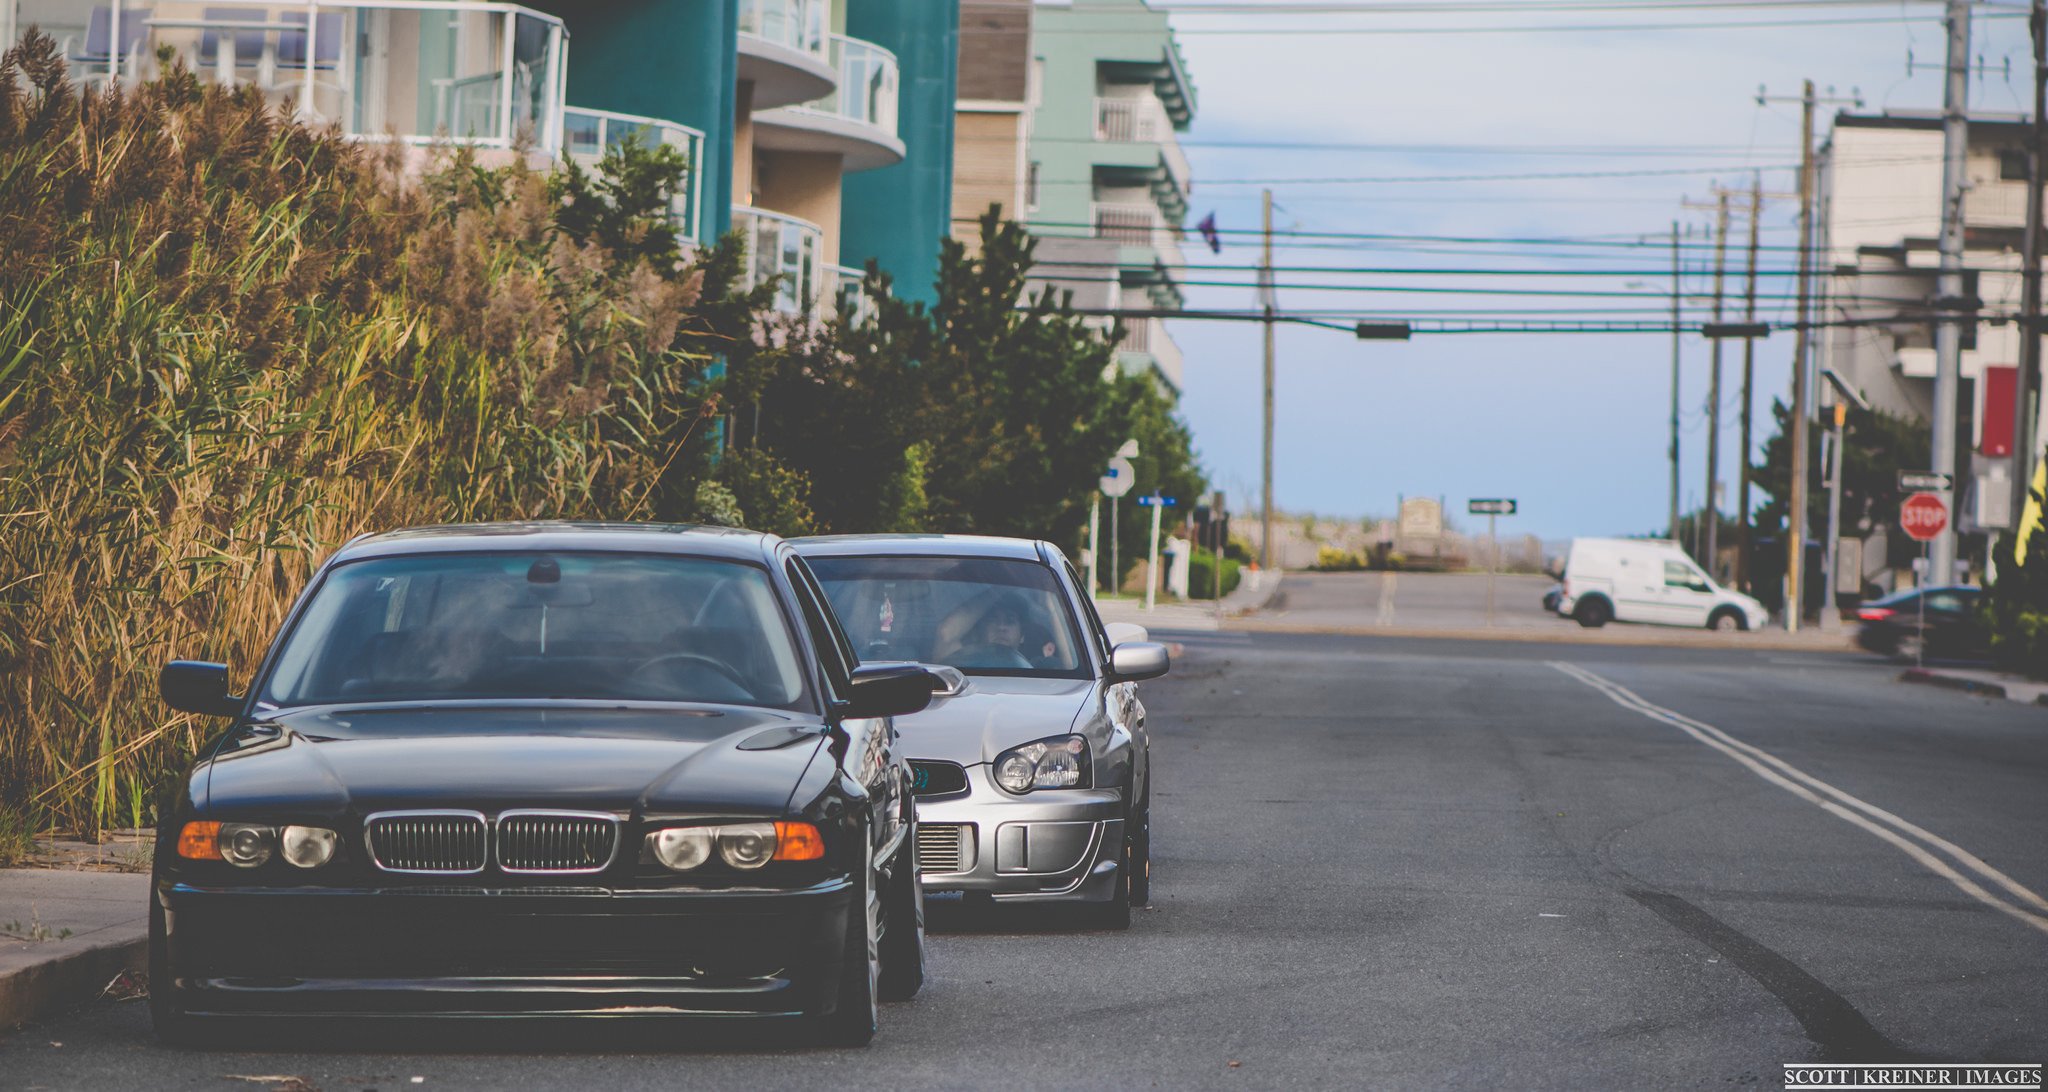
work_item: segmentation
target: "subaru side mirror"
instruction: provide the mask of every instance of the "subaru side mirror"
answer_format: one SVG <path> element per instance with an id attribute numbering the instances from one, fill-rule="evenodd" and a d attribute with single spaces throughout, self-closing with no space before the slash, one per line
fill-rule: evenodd
<path id="1" fill-rule="evenodd" d="M 1170 653 L 1165 645 L 1152 642 L 1125 642 L 1117 645 L 1112 649 L 1108 673 L 1115 682 L 1135 681 L 1163 676 L 1170 670 Z"/>

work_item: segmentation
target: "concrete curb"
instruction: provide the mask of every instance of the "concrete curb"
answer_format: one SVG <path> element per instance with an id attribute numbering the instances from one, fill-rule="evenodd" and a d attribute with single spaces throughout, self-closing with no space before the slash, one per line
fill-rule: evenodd
<path id="1" fill-rule="evenodd" d="M 1852 653 L 1858 651 L 1849 636 L 1825 639 L 1756 632 L 1721 636 L 1688 630 L 1660 633 L 1646 629 L 1641 632 L 1602 630 L 1535 628 L 1433 628 L 1409 626 L 1337 626 L 1290 623 L 1272 620 L 1248 619 L 1233 622 L 1229 629 L 1254 632 L 1466 641 L 1488 641 L 1618 647 L 1704 648 L 1761 651 L 1793 651 L 1823 653 Z"/>
<path id="2" fill-rule="evenodd" d="M 123 971 L 141 973 L 147 969 L 148 941 L 146 925 L 110 927 L 85 936 L 43 943 L 51 952 L 50 956 L 0 974 L 0 1031 L 9 1030 L 69 1006 L 93 1000 Z"/>
<path id="3" fill-rule="evenodd" d="M 1284 570 L 1271 570 L 1269 581 L 1265 572 L 1261 572 L 1261 587 L 1240 597 L 1241 588 L 1225 597 L 1222 604 L 1223 614 L 1227 617 L 1242 617 L 1267 609 L 1278 596 L 1286 575 Z"/>
<path id="4" fill-rule="evenodd" d="M 1973 679 L 1958 677 L 1918 668 L 1907 668 L 1898 675 L 1899 681 L 1921 684 L 2002 699 L 2010 698 L 2007 689 L 2002 685 Z"/>

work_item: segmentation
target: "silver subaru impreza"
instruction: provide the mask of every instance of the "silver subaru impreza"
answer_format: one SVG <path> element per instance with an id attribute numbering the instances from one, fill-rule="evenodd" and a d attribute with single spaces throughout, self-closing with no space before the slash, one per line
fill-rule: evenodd
<path id="1" fill-rule="evenodd" d="M 925 712 L 895 721 L 914 772 L 920 868 L 927 890 L 1005 902 L 1078 902 L 1103 927 L 1127 928 L 1132 908 L 1149 900 L 1151 779 L 1145 713 L 1134 683 L 1168 671 L 1169 653 L 1134 627 L 1105 626 L 1067 558 L 1049 542 L 933 534 L 814 537 L 793 542 L 819 580 L 862 661 L 917 661 L 948 681 Z"/>

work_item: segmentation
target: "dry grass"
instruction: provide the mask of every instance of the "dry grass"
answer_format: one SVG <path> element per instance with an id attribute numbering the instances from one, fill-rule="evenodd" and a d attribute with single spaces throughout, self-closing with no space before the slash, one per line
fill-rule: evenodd
<path id="1" fill-rule="evenodd" d="M 390 159 L 275 115 L 256 96 L 206 88 L 181 71 L 127 92 L 75 92 L 48 38 L 29 37 L 0 61 L 0 544 L 0 829 L 148 826 L 163 787 L 204 742 L 206 723 L 169 712 L 154 696 L 157 669 L 173 656 L 221 660 L 246 675 L 318 559 L 358 532 L 419 522 L 510 517 L 670 517 L 687 514 L 702 467 L 703 365 L 722 338 L 700 304 L 705 274 L 621 256 L 559 230 L 551 180 L 518 166 L 489 171 L 458 155 L 408 184 Z"/>

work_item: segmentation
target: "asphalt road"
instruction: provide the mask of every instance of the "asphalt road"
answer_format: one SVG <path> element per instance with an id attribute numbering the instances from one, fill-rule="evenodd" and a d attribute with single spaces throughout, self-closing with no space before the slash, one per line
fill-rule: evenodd
<path id="1" fill-rule="evenodd" d="M 253 1034 L 249 1053 L 185 1053 L 156 1046 L 141 1002 L 105 1003 L 0 1040 L 0 1087 L 301 1089 L 971 1087 L 1780 1087 L 1782 1063 L 1906 1059 L 2048 1061 L 2048 908 L 2026 898 L 2048 889 L 2048 711 L 1893 682 L 1894 667 L 1848 655 L 1222 632 L 1182 635 L 1189 650 L 1172 678 L 1147 686 L 1157 764 L 1155 905 L 1125 934 L 1078 932 L 1040 917 L 939 918 L 929 987 L 916 1001 L 888 1007 L 876 1045 L 856 1052 L 782 1048 L 777 1030 L 707 1029 L 650 1040 L 567 1033 L 391 1049 L 377 1036 L 279 1045 Z M 1896 818 L 1979 859 L 1973 865 L 1892 821 Z"/>

